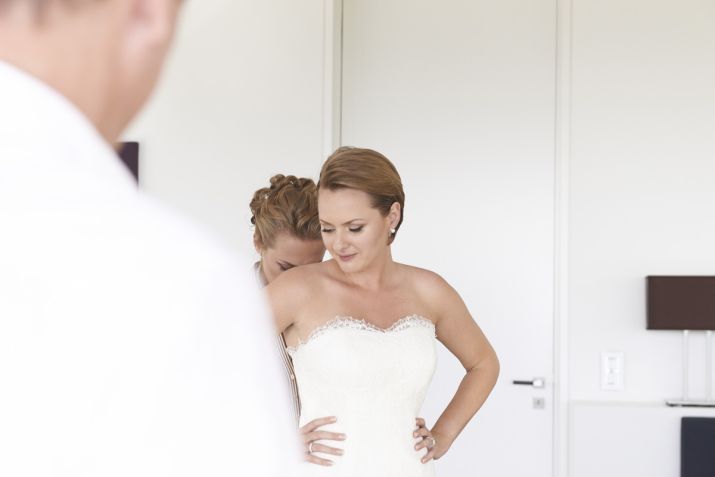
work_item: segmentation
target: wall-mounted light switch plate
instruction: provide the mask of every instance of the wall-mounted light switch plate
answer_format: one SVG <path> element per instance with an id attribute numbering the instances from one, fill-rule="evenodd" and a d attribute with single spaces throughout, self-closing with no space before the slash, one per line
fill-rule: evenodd
<path id="1" fill-rule="evenodd" d="M 625 372 L 624 367 L 624 352 L 601 352 L 601 389 L 611 391 L 624 391 L 624 376 Z"/>

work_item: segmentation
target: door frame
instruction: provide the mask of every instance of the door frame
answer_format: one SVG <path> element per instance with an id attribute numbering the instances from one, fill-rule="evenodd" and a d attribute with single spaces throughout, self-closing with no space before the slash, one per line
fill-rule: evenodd
<path id="1" fill-rule="evenodd" d="M 323 55 L 323 149 L 323 159 L 327 158 L 342 142 L 342 87 L 343 19 L 343 0 L 323 0 L 324 6 L 324 27 L 323 36 L 324 40 Z"/>
<path id="2" fill-rule="evenodd" d="M 570 454 L 569 435 L 569 403 L 570 399 L 568 381 L 569 376 L 568 363 L 569 352 L 568 333 L 569 304 L 568 300 L 569 216 L 571 144 L 572 78 L 572 0 L 556 0 L 556 52 L 555 116 L 554 225 L 554 328 L 553 332 L 554 356 L 553 471 L 554 477 L 567 477 L 569 473 L 569 458 Z"/>

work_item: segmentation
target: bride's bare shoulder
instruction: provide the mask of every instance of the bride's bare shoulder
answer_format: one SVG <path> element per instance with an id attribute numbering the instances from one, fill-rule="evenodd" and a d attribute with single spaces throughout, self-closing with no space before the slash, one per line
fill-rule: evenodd
<path id="1" fill-rule="evenodd" d="M 265 288 L 270 292 L 274 290 L 281 291 L 291 289 L 301 289 L 310 283 L 316 276 L 315 264 L 311 264 L 292 268 L 281 273 Z"/>
<path id="2" fill-rule="evenodd" d="M 459 314 L 466 310 L 465 306 L 458 292 L 439 274 L 429 270 L 417 267 L 409 266 L 405 266 L 405 276 L 409 278 L 406 281 L 409 285 L 416 298 L 428 312 L 430 317 L 439 325 L 444 317 Z"/>
<path id="3" fill-rule="evenodd" d="M 436 292 L 450 287 L 446 280 L 437 273 L 427 269 L 403 264 L 399 264 L 405 277 L 417 288 L 428 291 L 431 290 Z"/>
<path id="4" fill-rule="evenodd" d="M 320 295 L 323 279 L 323 267 L 319 264 L 311 264 L 293 268 L 282 273 L 265 288 L 266 293 L 279 329 L 283 331 L 295 323 L 298 318 L 316 297 Z"/>
<path id="5" fill-rule="evenodd" d="M 320 285 L 330 274 L 330 266 L 325 262 L 321 262 L 292 268 L 282 273 L 272 282 L 266 288 L 270 296 L 274 294 L 284 296 L 287 294 L 292 295 L 310 292 Z"/>

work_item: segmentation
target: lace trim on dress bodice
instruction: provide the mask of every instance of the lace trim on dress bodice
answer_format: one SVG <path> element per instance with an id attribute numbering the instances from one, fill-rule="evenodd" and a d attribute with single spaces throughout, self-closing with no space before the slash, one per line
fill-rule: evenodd
<path id="1" fill-rule="evenodd" d="M 348 316 L 337 316 L 324 324 L 313 329 L 305 341 L 300 340 L 296 346 L 288 346 L 286 349 L 291 355 L 321 336 L 328 332 L 345 328 L 362 331 L 370 331 L 383 334 L 396 333 L 410 328 L 417 327 L 431 328 L 435 333 L 435 326 L 432 321 L 418 314 L 411 314 L 400 319 L 387 328 L 381 328 L 363 319 L 359 319 Z"/>

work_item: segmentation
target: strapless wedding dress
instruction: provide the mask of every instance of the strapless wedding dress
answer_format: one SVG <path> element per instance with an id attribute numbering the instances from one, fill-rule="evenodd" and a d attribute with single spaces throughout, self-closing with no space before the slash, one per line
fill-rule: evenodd
<path id="1" fill-rule="evenodd" d="M 301 426 L 316 418 L 336 415 L 337 421 L 334 425 L 323 426 L 324 430 L 346 433 L 346 441 L 317 441 L 326 445 L 344 449 L 344 456 L 318 455 L 334 461 L 334 466 L 327 467 L 303 462 L 302 475 L 309 477 L 327 476 L 335 477 L 430 477 L 434 475 L 433 461 L 422 464 L 421 459 L 426 453 L 426 448 L 416 452 L 414 446 L 417 442 L 413 436 L 417 418 L 436 365 L 435 328 L 431 321 L 421 316 L 413 315 L 402 318 L 387 329 L 379 328 L 365 321 L 347 317 L 338 317 L 313 331 L 306 341 L 288 350 L 293 359 L 302 405 Z"/>

